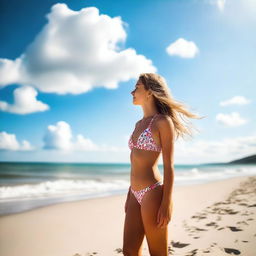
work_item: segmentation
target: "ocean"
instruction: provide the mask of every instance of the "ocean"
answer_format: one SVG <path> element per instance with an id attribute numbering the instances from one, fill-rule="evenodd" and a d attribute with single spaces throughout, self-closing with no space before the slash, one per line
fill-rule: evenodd
<path id="1" fill-rule="evenodd" d="M 130 164 L 123 164 L 69 163 L 47 163 L 13 162 L 0 162 L 0 216 L 27 211 L 36 208 L 58 203 L 72 201 L 115 195 L 122 195 L 127 193 L 130 183 Z M 234 164 L 197 164 L 193 165 L 175 165 L 175 175 L 174 184 L 178 186 L 205 183 L 213 181 L 226 179 L 231 177 L 256 175 L 256 165 Z M 163 165 L 158 165 L 159 170 L 163 178 Z"/>

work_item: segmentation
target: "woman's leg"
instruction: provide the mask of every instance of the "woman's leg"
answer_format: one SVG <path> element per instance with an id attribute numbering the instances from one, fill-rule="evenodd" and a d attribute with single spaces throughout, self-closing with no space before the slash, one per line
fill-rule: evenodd
<path id="1" fill-rule="evenodd" d="M 140 205 L 132 193 L 130 191 L 130 195 L 128 200 L 127 211 L 125 217 L 124 227 L 123 240 L 123 254 L 126 256 L 141 256 L 142 254 L 142 245 L 145 234 L 142 220 L 141 216 Z"/>
<path id="2" fill-rule="evenodd" d="M 168 256 L 168 227 L 162 228 L 157 227 L 157 216 L 159 208 L 161 203 L 163 191 L 163 187 L 164 186 L 160 185 L 149 191 L 145 194 L 141 206 L 141 212 L 143 224 L 148 245 L 151 256 Z"/>

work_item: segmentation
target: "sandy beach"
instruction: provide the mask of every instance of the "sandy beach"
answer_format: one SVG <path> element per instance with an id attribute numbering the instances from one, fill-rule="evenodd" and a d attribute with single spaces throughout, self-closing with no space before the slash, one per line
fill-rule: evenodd
<path id="1" fill-rule="evenodd" d="M 73 256 L 102 255 L 106 256 L 117 255 L 122 255 L 123 226 L 125 217 L 124 207 L 126 196 L 124 195 L 57 204 L 21 213 L 0 217 L 0 256 Z M 256 256 L 256 176 L 239 177 L 198 185 L 174 186 L 173 196 L 174 204 L 173 216 L 169 225 L 169 254 L 187 256 L 200 255 L 233 255 Z M 143 256 L 149 255 L 146 238 L 144 238 Z"/>

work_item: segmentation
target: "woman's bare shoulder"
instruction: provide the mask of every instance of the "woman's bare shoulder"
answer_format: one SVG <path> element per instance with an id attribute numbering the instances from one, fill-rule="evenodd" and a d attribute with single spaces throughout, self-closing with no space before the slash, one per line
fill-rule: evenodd
<path id="1" fill-rule="evenodd" d="M 138 120 L 135 124 L 136 127 L 141 121 L 142 120 Z"/>
<path id="2" fill-rule="evenodd" d="M 170 124 L 173 125 L 173 123 L 172 119 L 169 115 L 163 114 L 158 114 L 156 120 L 156 124 L 158 127 L 159 129 L 159 126 L 164 125 Z"/>
<path id="3" fill-rule="evenodd" d="M 166 121 L 171 120 L 171 117 L 170 116 L 166 114 L 161 114 L 161 113 L 157 115 L 156 119 L 157 121 L 161 121 L 168 120 Z"/>

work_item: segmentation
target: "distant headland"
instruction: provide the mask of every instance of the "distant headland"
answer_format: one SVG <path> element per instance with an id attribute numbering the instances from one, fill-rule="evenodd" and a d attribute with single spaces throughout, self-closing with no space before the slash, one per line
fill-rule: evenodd
<path id="1" fill-rule="evenodd" d="M 224 165 L 228 164 L 226 165 L 233 164 L 256 164 L 256 154 L 249 156 L 234 160 L 233 160 L 229 162 L 225 162 L 213 163 L 209 163 L 203 165 Z"/>
<path id="2" fill-rule="evenodd" d="M 228 162 L 227 164 L 256 164 L 256 154 L 249 156 L 239 159 Z"/>

